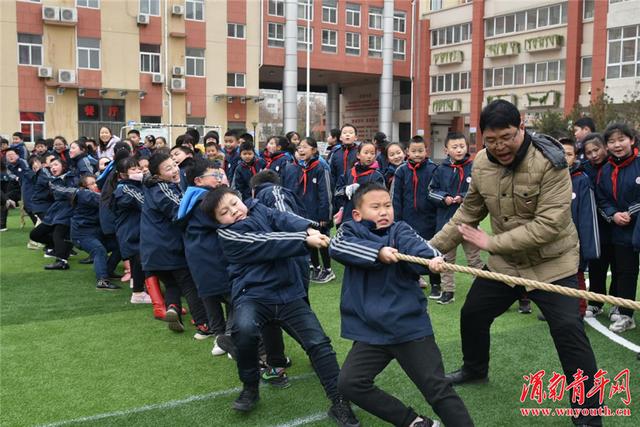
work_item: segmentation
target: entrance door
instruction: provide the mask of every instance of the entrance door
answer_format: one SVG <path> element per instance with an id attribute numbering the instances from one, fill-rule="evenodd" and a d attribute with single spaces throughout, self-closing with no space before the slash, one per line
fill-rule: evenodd
<path id="1" fill-rule="evenodd" d="M 102 126 L 106 126 L 111 130 L 113 134 L 121 138 L 126 136 L 121 134 L 121 130 L 125 123 L 125 105 L 124 100 L 119 99 L 87 98 L 78 98 L 78 115 L 79 119 L 78 128 L 78 135 L 93 138 L 97 140 L 99 136 L 99 130 Z"/>

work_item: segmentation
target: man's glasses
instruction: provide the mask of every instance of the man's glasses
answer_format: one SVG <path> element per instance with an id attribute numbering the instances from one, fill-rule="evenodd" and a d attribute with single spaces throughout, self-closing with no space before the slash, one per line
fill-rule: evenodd
<path id="1" fill-rule="evenodd" d="M 501 145 L 508 145 L 515 141 L 515 139 L 519 132 L 518 128 L 512 136 L 506 135 L 499 138 L 483 138 L 483 142 L 486 148 L 495 148 Z"/>

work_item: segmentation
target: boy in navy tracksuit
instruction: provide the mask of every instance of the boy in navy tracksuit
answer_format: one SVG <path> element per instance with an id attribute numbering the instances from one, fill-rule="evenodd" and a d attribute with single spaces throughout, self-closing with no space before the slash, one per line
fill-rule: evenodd
<path id="1" fill-rule="evenodd" d="M 391 191 L 395 215 L 396 219 L 405 221 L 418 232 L 421 237 L 428 241 L 435 234 L 436 220 L 436 207 L 429 199 L 428 186 L 437 167 L 427 156 L 427 149 L 425 140 L 420 136 L 414 136 L 411 140 L 407 152 L 407 162 L 399 167 L 396 171 Z M 429 298 L 436 299 L 441 298 L 441 279 L 439 274 L 429 272 L 431 288 Z M 421 278 L 421 287 L 425 285 Z"/>
<path id="2" fill-rule="evenodd" d="M 240 157 L 238 137 L 238 132 L 234 130 L 230 130 L 225 133 L 224 138 L 224 169 L 227 177 L 232 179 L 234 176 L 235 170 L 238 164 L 241 160 Z"/>
<path id="3" fill-rule="evenodd" d="M 241 193 L 243 200 L 251 197 L 251 189 L 249 183 L 252 177 L 265 168 L 265 162 L 261 159 L 256 157 L 253 143 L 249 142 L 245 142 L 240 145 L 240 156 L 241 160 L 238 164 L 232 177 L 231 187 L 237 190 Z"/>
<path id="4" fill-rule="evenodd" d="M 468 189 L 471 178 L 472 161 L 468 153 L 468 146 L 465 135 L 458 133 L 449 133 L 445 140 L 445 149 L 447 157 L 440 166 L 435 169 L 429 187 L 429 198 L 436 206 L 436 232 L 440 231 L 453 215 L 462 203 Z M 442 280 L 442 296 L 436 301 L 440 304 L 448 304 L 454 301 L 455 284 L 453 272 L 445 272 L 441 274 Z M 483 263 L 480 257 L 480 251 L 476 246 L 463 240 L 462 246 L 469 266 L 475 268 L 483 268 Z M 444 260 L 448 263 L 455 263 L 457 247 L 444 255 Z"/>
<path id="5" fill-rule="evenodd" d="M 363 409 L 396 426 L 433 426 L 434 421 L 419 415 L 412 409 L 374 385 L 375 377 L 395 358 L 446 426 L 473 426 L 472 421 L 464 405 L 445 376 L 441 354 L 436 344 L 427 310 L 427 301 L 419 286 L 420 275 L 426 273 L 427 267 L 397 260 L 396 253 L 429 258 L 440 255 L 405 222 L 394 222 L 394 211 L 390 195 L 384 185 L 370 183 L 359 187 L 354 196 L 353 221 L 345 222 L 331 243 L 330 249 L 332 257 L 345 265 L 341 299 L 341 336 L 354 341 L 339 377 L 339 391 Z"/>
<path id="6" fill-rule="evenodd" d="M 237 362 L 239 376 L 243 384 L 243 389 L 233 406 L 238 411 L 250 411 L 259 401 L 258 343 L 263 324 L 274 321 L 280 323 L 287 332 L 302 345 L 310 359 L 327 395 L 333 402 L 328 414 L 342 426 L 359 426 L 358 422 L 352 412 L 349 404 L 343 400 L 337 389 L 339 369 L 334 351 L 315 314 L 304 299 L 305 293 L 300 270 L 292 258 L 305 254 L 308 246 L 327 247 L 330 239 L 310 227 L 311 222 L 300 217 L 270 209 L 255 200 L 250 200 L 247 207 L 230 188 L 221 187 L 206 195 L 201 207 L 220 224 L 218 234 L 223 251 L 229 263 L 228 270 L 232 286 L 231 290 L 234 313 L 232 337 L 237 348 Z"/>
<path id="7" fill-rule="evenodd" d="M 349 172 L 357 161 L 357 129 L 352 124 L 346 124 L 342 126 L 340 136 L 340 147 L 332 150 L 330 160 L 329 160 L 332 183 L 333 186 L 337 186 L 339 179 L 343 179 L 343 183 L 347 181 Z M 334 206 L 337 209 L 342 206 Z"/>
<path id="8" fill-rule="evenodd" d="M 8 148 L 16 151 L 20 158 L 26 161 L 28 158 L 28 151 L 25 145 L 24 141 L 24 137 L 23 133 L 19 132 L 14 132 L 12 136 L 12 143 Z"/>
<path id="9" fill-rule="evenodd" d="M 189 185 L 181 202 L 176 219 L 183 227 L 182 234 L 186 259 L 194 281 L 207 313 L 209 328 L 216 337 L 212 352 L 215 357 L 229 352 L 234 357 L 235 351 L 230 335 L 230 331 L 232 314 L 230 308 L 230 283 L 227 271 L 227 262 L 222 252 L 217 234 L 218 224 L 209 217 L 200 207 L 203 198 L 209 191 L 222 185 L 224 171 L 212 167 L 209 161 L 199 158 L 186 172 Z M 224 303 L 227 313 L 226 323 L 222 306 Z"/>
<path id="10" fill-rule="evenodd" d="M 634 146 L 634 133 L 626 124 L 614 123 L 608 127 L 604 134 L 610 156 L 607 164 L 602 167 L 601 174 L 596 190 L 596 196 L 598 207 L 601 213 L 612 226 L 611 234 L 614 256 L 613 268 L 616 272 L 617 288 L 617 296 L 633 300 L 636 295 L 639 265 L 639 255 L 633 245 L 633 233 L 640 208 L 640 159 L 638 155 L 638 148 Z M 633 318 L 633 310 L 620 307 L 618 316 L 610 318 L 613 322 L 608 329 L 618 333 L 635 328 L 635 322 Z"/>

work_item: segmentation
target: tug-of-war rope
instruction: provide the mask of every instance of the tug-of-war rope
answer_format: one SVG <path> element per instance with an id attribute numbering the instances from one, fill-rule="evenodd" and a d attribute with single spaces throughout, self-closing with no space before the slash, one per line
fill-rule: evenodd
<path id="1" fill-rule="evenodd" d="M 640 302 L 608 295 L 600 294 L 584 290 L 575 289 L 519 277 L 458 265 L 445 262 L 441 264 L 443 270 L 448 271 L 464 273 L 483 278 L 515 285 L 520 285 L 530 288 L 552 292 L 576 298 L 583 298 L 592 301 L 601 302 L 634 310 L 640 310 Z M 399 260 L 429 266 L 429 259 L 397 253 L 396 255 Z"/>

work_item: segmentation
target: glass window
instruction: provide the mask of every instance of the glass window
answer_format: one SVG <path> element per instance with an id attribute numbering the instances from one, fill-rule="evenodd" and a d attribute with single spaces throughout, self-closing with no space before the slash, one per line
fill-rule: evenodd
<path id="1" fill-rule="evenodd" d="M 369 7 L 369 21 L 368 25 L 369 29 L 383 30 L 383 15 L 382 17 L 383 10 L 379 8 Z"/>
<path id="2" fill-rule="evenodd" d="M 230 87 L 244 88 L 245 86 L 245 74 L 239 73 L 228 73 L 227 76 L 227 86 Z"/>
<path id="3" fill-rule="evenodd" d="M 337 31 L 322 29 L 322 51 L 324 52 L 337 53 Z"/>
<path id="4" fill-rule="evenodd" d="M 85 69 L 100 69 L 100 40 L 91 38 L 78 38 L 77 43 L 77 60 L 78 68 Z"/>
<path id="5" fill-rule="evenodd" d="M 140 72 L 145 73 L 160 73 L 160 46 L 156 45 L 140 44 Z"/>
<path id="6" fill-rule="evenodd" d="M 495 20 L 495 35 L 499 35 L 504 34 L 505 30 L 504 26 L 505 22 L 504 17 L 496 17 Z"/>
<path id="7" fill-rule="evenodd" d="M 507 67 L 505 68 L 504 69 L 504 85 L 513 85 L 513 74 L 514 70 L 513 67 Z"/>
<path id="8" fill-rule="evenodd" d="M 524 66 L 523 64 L 519 64 L 514 66 L 514 85 L 520 85 L 524 84 Z"/>
<path id="9" fill-rule="evenodd" d="M 549 25 L 556 25 L 560 24 L 560 19 L 561 9 L 560 5 L 554 5 L 549 8 Z"/>
<path id="10" fill-rule="evenodd" d="M 494 18 L 490 18 L 485 21 L 485 32 L 486 37 L 492 37 L 494 34 L 494 30 L 495 20 Z"/>
<path id="11" fill-rule="evenodd" d="M 204 49 L 186 48 L 185 60 L 186 64 L 186 76 L 205 77 L 205 53 Z"/>
<path id="12" fill-rule="evenodd" d="M 537 26 L 539 27 L 543 27 L 548 25 L 549 13 L 549 9 L 545 7 L 543 8 L 539 8 L 538 11 L 538 16 Z"/>
<path id="13" fill-rule="evenodd" d="M 485 85 L 486 88 L 489 88 L 493 86 L 493 69 L 485 69 L 484 75 Z"/>
<path id="14" fill-rule="evenodd" d="M 298 0 L 298 19 L 309 20 L 313 20 L 313 0 Z"/>
<path id="15" fill-rule="evenodd" d="M 24 137 L 24 141 L 29 142 L 33 142 L 38 139 L 46 137 L 44 115 L 42 112 L 20 112 L 20 130 Z"/>
<path id="16" fill-rule="evenodd" d="M 242 24 L 228 23 L 228 37 L 231 38 L 245 39 L 245 25 Z"/>
<path id="17" fill-rule="evenodd" d="M 526 12 L 524 11 L 522 12 L 518 12 L 515 16 L 515 31 L 518 32 L 525 31 L 526 27 Z"/>
<path id="18" fill-rule="evenodd" d="M 527 30 L 529 30 L 536 29 L 537 19 L 537 9 L 527 10 Z"/>
<path id="19" fill-rule="evenodd" d="M 469 83 L 470 81 L 469 76 L 469 72 L 462 72 L 461 75 L 460 82 L 461 80 L 460 86 L 461 90 L 466 90 L 470 88 L 470 84 Z"/>
<path id="20" fill-rule="evenodd" d="M 442 9 L 442 5 L 443 1 L 441 0 L 430 0 L 430 10 L 432 11 L 436 11 Z"/>
<path id="21" fill-rule="evenodd" d="M 393 19 L 394 27 L 394 32 L 405 33 L 406 31 L 406 13 L 401 11 L 395 11 L 394 14 L 394 21 Z"/>
<path id="22" fill-rule="evenodd" d="M 346 32 L 346 53 L 352 55 L 360 55 L 360 34 L 358 33 Z"/>
<path id="23" fill-rule="evenodd" d="M 535 64 L 526 64 L 525 67 L 525 83 L 528 84 L 533 84 L 535 81 Z"/>
<path id="24" fill-rule="evenodd" d="M 375 58 L 382 58 L 382 36 L 370 35 L 368 38 L 369 43 L 368 50 L 368 56 Z"/>
<path id="25" fill-rule="evenodd" d="M 269 0 L 268 3 L 268 14 L 271 15 L 276 16 L 280 16 L 284 17 L 284 0 Z"/>
<path id="26" fill-rule="evenodd" d="M 357 27 L 361 26 L 360 25 L 360 5 L 358 4 L 347 3 L 346 8 L 346 25 Z"/>
<path id="27" fill-rule="evenodd" d="M 160 0 L 139 0 L 139 12 L 142 14 L 146 14 L 156 16 L 160 16 Z"/>
<path id="28" fill-rule="evenodd" d="M 548 63 L 548 81 L 558 81 L 559 79 L 559 62 L 555 61 L 552 61 Z"/>
<path id="29" fill-rule="evenodd" d="M 583 18 L 584 20 L 591 19 L 594 17 L 594 8 L 595 0 L 583 0 Z"/>
<path id="30" fill-rule="evenodd" d="M 536 64 L 536 82 L 546 82 L 547 80 L 547 64 L 545 61 L 544 63 L 540 63 Z"/>
<path id="31" fill-rule="evenodd" d="M 393 56 L 394 60 L 405 60 L 406 50 L 406 41 L 403 39 L 398 39 L 394 38 L 393 41 Z"/>
<path id="32" fill-rule="evenodd" d="M 493 81 L 493 85 L 496 86 L 503 86 L 503 69 L 501 68 L 496 68 L 498 69 L 494 69 Z"/>
<path id="33" fill-rule="evenodd" d="M 19 65 L 42 66 L 42 35 L 22 34 L 18 33 L 18 61 Z"/>
<path id="34" fill-rule="evenodd" d="M 268 23 L 268 46 L 273 47 L 284 47 L 284 25 L 277 23 Z"/>
<path id="35" fill-rule="evenodd" d="M 310 34 L 307 34 L 307 26 L 298 26 L 297 40 L 298 40 L 297 46 L 298 50 L 307 50 L 307 43 L 309 50 L 313 50 L 313 28 L 310 28 Z"/>
<path id="36" fill-rule="evenodd" d="M 100 0 L 76 0 L 76 7 L 83 7 L 88 8 L 99 9 L 100 7 Z"/>
<path id="37" fill-rule="evenodd" d="M 326 23 L 330 23 L 337 24 L 338 20 L 337 19 L 337 0 L 322 0 L 322 22 Z"/>
<path id="38" fill-rule="evenodd" d="M 505 33 L 513 33 L 515 30 L 515 15 L 507 15 L 505 18 Z"/>
<path id="39" fill-rule="evenodd" d="M 185 0 L 185 19 L 190 20 L 204 21 L 204 0 Z"/>
<path id="40" fill-rule="evenodd" d="M 581 60 L 581 78 L 584 79 L 590 79 L 592 75 L 592 58 L 593 57 L 590 56 L 586 57 L 582 57 Z"/>

